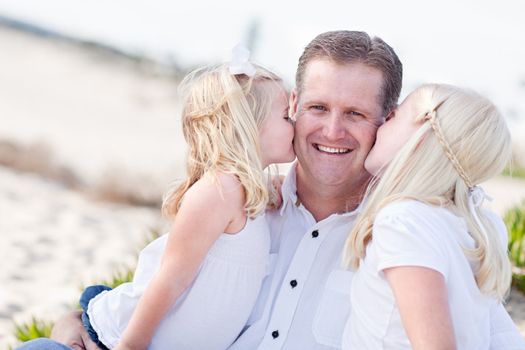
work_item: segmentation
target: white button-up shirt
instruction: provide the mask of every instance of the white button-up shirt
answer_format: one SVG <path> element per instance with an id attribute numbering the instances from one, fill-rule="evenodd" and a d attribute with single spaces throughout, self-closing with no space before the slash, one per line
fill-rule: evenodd
<path id="1" fill-rule="evenodd" d="M 342 250 L 349 231 L 357 215 L 357 211 L 343 214 L 335 214 L 317 223 L 311 213 L 299 203 L 296 193 L 296 175 L 294 166 L 282 185 L 283 201 L 282 209 L 267 214 L 272 235 L 271 262 L 271 276 L 266 280 L 246 330 L 230 348 L 246 350 L 259 349 L 340 349 L 343 329 L 350 310 L 350 287 L 352 272 L 342 269 L 341 262 Z"/>
<path id="2" fill-rule="evenodd" d="M 276 349 L 293 350 L 326 350 L 341 349 L 344 326 L 350 313 L 350 292 L 353 273 L 342 268 L 341 263 L 342 253 L 345 241 L 356 219 L 359 209 L 345 214 L 334 214 L 317 223 L 312 215 L 298 200 L 296 192 L 296 173 L 294 165 L 282 185 L 283 204 L 280 210 L 267 213 L 272 237 L 270 274 L 264 283 L 256 305 L 244 331 L 229 350 L 272 350 Z M 496 310 L 491 310 L 491 350 L 516 349 L 525 349 L 523 340 L 502 305 Z"/>

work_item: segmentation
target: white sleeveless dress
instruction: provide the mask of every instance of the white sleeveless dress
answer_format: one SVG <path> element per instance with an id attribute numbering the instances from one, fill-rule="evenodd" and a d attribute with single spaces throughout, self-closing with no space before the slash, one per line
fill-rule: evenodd
<path id="1" fill-rule="evenodd" d="M 201 266 L 194 281 L 171 308 L 159 325 L 148 349 L 152 350 L 171 349 L 223 350 L 233 343 L 245 325 L 257 298 L 262 282 L 268 271 L 270 243 L 269 229 L 264 214 L 252 220 L 248 219 L 244 229 L 236 234 L 222 234 L 212 246 Z M 131 317 L 140 297 L 160 265 L 161 258 L 166 245 L 168 235 L 166 234 L 151 242 L 140 254 L 133 282 L 123 284 L 112 290 L 101 293 L 91 300 L 88 307 L 90 321 L 100 340 L 110 349 L 116 346 Z"/>

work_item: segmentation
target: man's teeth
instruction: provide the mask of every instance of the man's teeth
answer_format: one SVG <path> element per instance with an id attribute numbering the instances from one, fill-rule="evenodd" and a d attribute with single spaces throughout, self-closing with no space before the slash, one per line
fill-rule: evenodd
<path id="1" fill-rule="evenodd" d="M 336 148 L 328 147 L 320 145 L 317 145 L 317 146 L 319 150 L 327 153 L 338 154 L 348 153 L 350 150 L 346 148 Z"/>

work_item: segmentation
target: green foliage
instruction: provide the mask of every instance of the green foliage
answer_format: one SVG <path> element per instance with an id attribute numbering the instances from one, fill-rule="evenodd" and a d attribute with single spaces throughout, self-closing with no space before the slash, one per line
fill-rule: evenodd
<path id="1" fill-rule="evenodd" d="M 525 179 L 525 168 L 515 166 L 511 168 L 507 167 L 507 169 L 506 167 L 502 173 L 503 176 L 507 176 L 509 177 L 516 178 Z"/>
<path id="2" fill-rule="evenodd" d="M 516 288 L 524 293 L 525 293 L 525 274 L 513 273 L 513 276 L 512 285 Z"/>
<path id="3" fill-rule="evenodd" d="M 504 218 L 509 234 L 509 242 L 508 247 L 510 259 L 514 266 L 519 267 L 525 267 L 525 201 L 519 205 L 512 208 L 505 214 Z"/>
<path id="4" fill-rule="evenodd" d="M 110 279 L 100 281 L 95 284 L 100 284 L 105 285 L 111 288 L 114 288 L 118 286 L 123 283 L 130 282 L 132 281 L 134 273 L 134 269 L 129 268 L 125 268 L 114 273 L 113 274 Z"/>
<path id="5" fill-rule="evenodd" d="M 514 207 L 507 211 L 504 217 L 504 220 L 506 224 L 509 235 L 509 240 L 508 247 L 510 262 L 515 266 L 513 274 L 513 286 L 525 293 L 525 274 L 523 273 L 525 266 L 525 200 L 519 205 Z"/>
<path id="6" fill-rule="evenodd" d="M 27 323 L 19 324 L 15 324 L 15 337 L 22 342 L 41 337 L 49 337 L 54 323 L 47 321 L 43 320 L 32 317 L 31 321 Z"/>

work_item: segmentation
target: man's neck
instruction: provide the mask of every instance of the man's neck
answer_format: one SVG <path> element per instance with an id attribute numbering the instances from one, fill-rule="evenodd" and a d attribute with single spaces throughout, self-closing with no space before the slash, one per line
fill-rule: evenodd
<path id="1" fill-rule="evenodd" d="M 297 191 L 297 195 L 300 201 L 303 205 L 313 216 L 317 222 L 322 220 L 335 213 L 343 213 L 352 211 L 358 207 L 363 197 L 368 181 L 364 181 L 361 183 L 351 183 L 334 186 L 325 185 L 316 183 L 312 183 L 298 172 L 296 176 Z"/>

